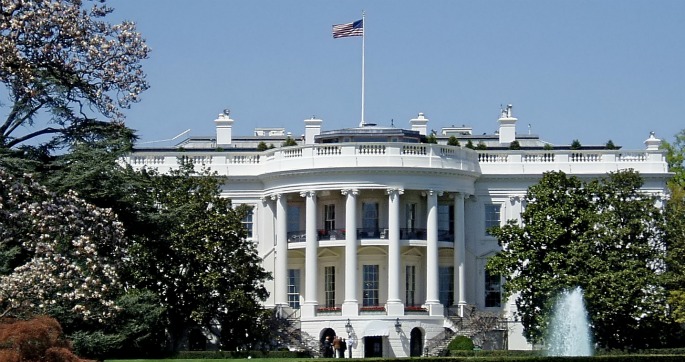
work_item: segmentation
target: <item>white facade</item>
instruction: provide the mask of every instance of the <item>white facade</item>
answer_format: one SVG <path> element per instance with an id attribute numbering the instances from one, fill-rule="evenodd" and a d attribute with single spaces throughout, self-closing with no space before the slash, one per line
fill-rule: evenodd
<path id="1" fill-rule="evenodd" d="M 154 167 L 164 172 L 177 166 L 178 157 L 186 157 L 226 177 L 221 194 L 237 204 L 252 205 L 251 233 L 265 267 L 275 277 L 267 285 L 271 295 L 265 305 L 277 308 L 298 322 L 303 334 L 319 342 L 327 333 L 356 339 L 355 357 L 373 356 L 400 357 L 426 353 L 443 338 L 445 331 L 469 334 L 460 317 L 470 309 L 497 312 L 507 319 L 505 349 L 531 349 L 521 334 L 521 326 L 513 319 L 514 301 L 500 301 L 499 278 L 486 275 L 484 265 L 499 249 L 496 239 L 486 232 L 487 227 L 520 218 L 525 191 L 540 179 L 543 172 L 557 170 L 585 178 L 603 177 L 607 172 L 631 168 L 642 173 L 646 191 L 663 196 L 668 175 L 664 154 L 657 149 L 658 140 L 651 135 L 646 149 L 633 151 L 594 149 L 571 150 L 563 147 L 544 149 L 542 140 L 515 134 L 515 122 L 509 106 L 500 119 L 500 135 L 473 136 L 469 130 L 458 132 L 462 147 L 469 139 L 489 145 L 487 150 L 476 151 L 446 144 L 447 136 L 438 136 L 440 145 L 411 142 L 411 137 L 425 135 L 427 119 L 421 114 L 412 124 L 413 130 L 398 136 L 398 129 L 371 126 L 327 133 L 320 129 L 326 123 L 318 119 L 306 120 L 306 141 L 297 146 L 280 148 L 281 139 L 271 137 L 265 141 L 278 147 L 264 151 L 241 148 L 240 144 L 255 146 L 256 138 L 230 139 L 232 121 L 225 114 L 217 124 L 219 146 L 231 146 L 227 149 L 193 149 L 191 140 L 184 142 L 182 154 L 175 149 L 137 150 L 125 160 L 134 167 Z M 514 138 L 529 147 L 514 151 L 505 147 Z M 377 138 L 389 133 L 387 140 Z"/>

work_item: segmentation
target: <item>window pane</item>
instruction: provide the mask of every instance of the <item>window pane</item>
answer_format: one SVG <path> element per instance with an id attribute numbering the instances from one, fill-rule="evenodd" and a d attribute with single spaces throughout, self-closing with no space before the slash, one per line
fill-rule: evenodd
<path id="1" fill-rule="evenodd" d="M 248 238 L 252 238 L 253 236 L 253 211 L 251 208 L 246 214 L 241 221 L 243 227 L 245 228 L 246 232 L 246 237 Z"/>
<path id="2" fill-rule="evenodd" d="M 500 215 L 501 205 L 497 204 L 485 204 L 485 231 L 487 235 L 490 235 L 487 230 L 493 227 L 500 226 Z"/>
<path id="3" fill-rule="evenodd" d="M 485 273 L 485 307 L 501 307 L 501 278 L 499 274 L 492 274 L 486 270 Z"/>
<path id="4" fill-rule="evenodd" d="M 378 265 L 363 265 L 363 306 L 378 306 L 379 302 L 379 277 L 378 273 L 379 267 Z"/>
<path id="5" fill-rule="evenodd" d="M 453 304 L 454 288 L 454 266 L 439 266 L 439 296 L 441 304 L 445 306 L 450 306 Z"/>
<path id="6" fill-rule="evenodd" d="M 335 306 L 335 266 L 328 266 L 324 268 L 325 273 L 324 277 L 325 281 L 325 306 L 330 308 Z"/>
<path id="7" fill-rule="evenodd" d="M 406 285 L 405 306 L 415 306 L 415 300 L 416 280 L 416 276 L 415 271 L 416 267 L 413 265 L 407 265 L 406 268 Z"/>
<path id="8" fill-rule="evenodd" d="M 290 307 L 296 309 L 300 308 L 300 269 L 288 269 L 288 302 Z"/>

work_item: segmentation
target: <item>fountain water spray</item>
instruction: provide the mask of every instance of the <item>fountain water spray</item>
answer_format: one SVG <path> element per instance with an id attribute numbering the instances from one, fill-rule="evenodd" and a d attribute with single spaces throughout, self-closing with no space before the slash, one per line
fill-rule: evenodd
<path id="1" fill-rule="evenodd" d="M 583 298 L 583 293 L 580 287 L 577 287 L 570 291 L 563 291 L 554 307 L 553 316 L 549 326 L 547 342 L 547 354 L 550 356 L 589 356 L 593 355 L 592 341 L 587 313 Z"/>

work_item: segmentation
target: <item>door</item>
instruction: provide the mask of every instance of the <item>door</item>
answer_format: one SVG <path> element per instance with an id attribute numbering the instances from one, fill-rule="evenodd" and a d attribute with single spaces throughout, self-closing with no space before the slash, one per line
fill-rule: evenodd
<path id="1" fill-rule="evenodd" d="M 378 336 L 371 337 L 364 337 L 364 358 L 375 357 L 383 357 L 382 348 L 382 337 Z"/>

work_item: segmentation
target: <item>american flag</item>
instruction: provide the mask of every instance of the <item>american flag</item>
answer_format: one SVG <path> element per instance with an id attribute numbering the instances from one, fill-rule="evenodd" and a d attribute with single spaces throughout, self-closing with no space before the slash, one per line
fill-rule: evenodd
<path id="1" fill-rule="evenodd" d="M 363 20 L 359 20 L 351 23 L 333 25 L 333 37 L 336 38 L 356 36 L 363 36 Z"/>

